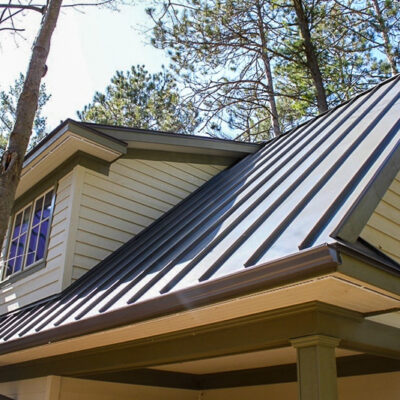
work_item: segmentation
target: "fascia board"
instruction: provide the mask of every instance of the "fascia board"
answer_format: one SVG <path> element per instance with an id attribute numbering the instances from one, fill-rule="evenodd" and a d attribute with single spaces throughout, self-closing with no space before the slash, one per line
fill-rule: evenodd
<path id="1" fill-rule="evenodd" d="M 48 136 L 26 155 L 23 165 L 23 169 L 48 149 L 62 136 L 68 132 L 73 133 L 119 153 L 125 154 L 127 150 L 127 145 L 120 140 L 110 137 L 102 132 L 98 132 L 93 129 L 84 127 L 72 120 L 66 120 L 48 135 Z"/>
<path id="2" fill-rule="evenodd" d="M 254 153 L 262 147 L 263 144 L 239 142 L 229 140 L 200 136 L 178 134 L 162 132 L 156 132 L 134 129 L 103 126 L 93 124 L 93 128 L 106 134 L 111 134 L 120 140 L 127 143 L 129 148 L 146 149 L 152 149 L 156 150 L 169 151 L 201 153 L 207 152 L 209 154 L 231 156 L 233 155 L 240 156 Z"/>
<path id="3" fill-rule="evenodd" d="M 361 233 L 362 230 L 367 223 L 369 219 L 400 170 L 400 140 L 396 145 L 370 181 L 355 201 L 350 209 L 344 216 L 330 236 L 341 239 L 351 243 L 355 242 Z"/>

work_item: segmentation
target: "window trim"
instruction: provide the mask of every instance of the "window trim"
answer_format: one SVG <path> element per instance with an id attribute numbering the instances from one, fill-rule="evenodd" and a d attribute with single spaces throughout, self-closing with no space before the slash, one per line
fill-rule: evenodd
<path id="1" fill-rule="evenodd" d="M 49 240 L 50 238 L 54 213 L 57 185 L 57 184 L 54 183 L 38 194 L 29 201 L 24 202 L 24 204 L 16 210 L 14 208 L 9 220 L 9 224 L 10 228 L 8 230 L 6 241 L 4 248 L 5 252 L 5 257 L 0 274 L 0 282 L 5 282 L 11 280 L 28 275 L 28 271 L 32 270 L 33 273 L 44 266 L 47 257 Z M 44 198 L 50 191 L 53 191 L 50 208 L 50 215 L 48 221 L 49 224 L 44 249 L 43 256 L 41 259 L 34 262 L 28 266 L 25 265 L 27 257 L 27 254 L 24 250 L 24 255 L 20 270 L 12 273 L 6 277 L 7 266 L 6 262 L 7 262 L 10 250 L 12 232 L 13 234 L 16 219 L 16 215 L 23 211 L 30 206 L 33 207 L 29 218 L 28 233 L 26 241 L 26 245 L 29 246 L 30 237 L 31 235 L 32 223 L 34 216 L 34 206 L 37 200 L 42 197 Z"/>

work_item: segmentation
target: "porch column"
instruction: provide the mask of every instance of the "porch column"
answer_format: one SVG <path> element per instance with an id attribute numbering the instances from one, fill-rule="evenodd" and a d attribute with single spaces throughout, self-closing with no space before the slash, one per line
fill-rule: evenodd
<path id="1" fill-rule="evenodd" d="M 312 335 L 291 340 L 291 345 L 297 349 L 297 371 L 299 390 L 299 400 L 337 400 L 337 379 L 335 349 L 339 345 L 340 339 L 335 338 L 322 335 Z"/>

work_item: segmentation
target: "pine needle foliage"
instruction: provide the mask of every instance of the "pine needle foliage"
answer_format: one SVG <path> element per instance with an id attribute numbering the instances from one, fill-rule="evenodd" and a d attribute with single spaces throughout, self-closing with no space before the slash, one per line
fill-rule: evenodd
<path id="1" fill-rule="evenodd" d="M 78 113 L 78 117 L 83 121 L 104 124 L 126 126 L 144 129 L 151 129 L 188 134 L 193 133 L 199 122 L 198 114 L 192 102 L 184 103 L 180 96 L 180 90 L 171 73 L 164 68 L 159 73 L 151 74 L 142 65 L 134 66 L 127 72 L 117 71 L 106 88 L 104 93 L 96 92 L 91 103 L 85 106 L 83 110 Z"/>

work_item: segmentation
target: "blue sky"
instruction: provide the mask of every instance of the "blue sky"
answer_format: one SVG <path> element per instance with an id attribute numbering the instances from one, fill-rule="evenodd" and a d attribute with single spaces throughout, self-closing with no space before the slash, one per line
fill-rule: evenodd
<path id="1" fill-rule="evenodd" d="M 168 60 L 163 51 L 153 48 L 143 32 L 151 27 L 151 21 L 145 13 L 143 4 L 122 7 L 120 12 L 87 7 L 80 12 L 72 9 L 63 10 L 54 33 L 47 65 L 49 69 L 43 81 L 52 97 L 43 113 L 48 117 L 49 129 L 56 127 L 60 121 L 69 117 L 77 119 L 76 112 L 91 101 L 95 91 L 103 91 L 116 70 L 128 70 L 131 65 L 144 64 L 150 72 L 158 72 L 163 64 L 168 66 Z M 29 60 L 31 46 L 39 25 L 39 16 L 32 13 L 27 15 L 22 23 L 27 29 L 23 38 L 14 39 L 4 34 L 0 34 L 0 89 L 8 89 L 21 72 L 25 73 Z"/>

